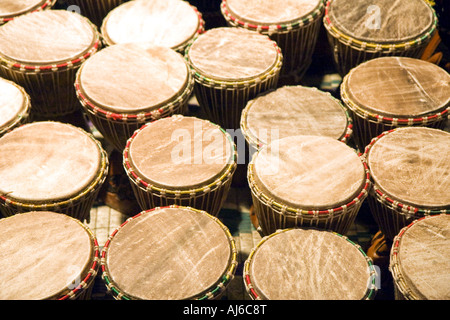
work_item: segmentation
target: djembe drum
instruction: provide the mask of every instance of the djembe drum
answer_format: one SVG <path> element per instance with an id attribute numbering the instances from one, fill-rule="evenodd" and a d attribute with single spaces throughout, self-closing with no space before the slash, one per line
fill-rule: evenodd
<path id="1" fill-rule="evenodd" d="M 10 21 L 19 16 L 29 13 L 44 10 L 51 9 L 57 1 L 55 0 L 3 0 L 0 6 L 0 25 Z"/>
<path id="2" fill-rule="evenodd" d="M 239 28 L 223 27 L 208 30 L 196 39 L 191 46 L 186 49 L 186 57 L 195 74 L 195 83 L 194 90 L 197 101 L 209 120 L 220 125 L 223 129 L 239 129 L 241 113 L 248 101 L 255 98 L 258 94 L 277 87 L 283 57 L 280 49 L 275 42 L 268 37 L 257 32 Z"/>
<path id="3" fill-rule="evenodd" d="M 400 231 L 404 227 L 414 220 L 430 214 L 448 213 L 450 209 L 450 174 L 450 133 L 437 129 L 422 127 L 407 127 L 394 129 L 383 133 L 372 141 L 366 148 L 364 156 L 367 160 L 373 185 L 368 201 L 375 220 L 386 238 L 392 240 Z"/>
<path id="4" fill-rule="evenodd" d="M 109 12 L 116 7 L 129 0 L 68 0 L 68 9 L 71 9 L 72 5 L 78 6 L 80 14 L 86 17 L 97 26 L 100 27 L 104 19 Z"/>
<path id="5" fill-rule="evenodd" d="M 101 31 L 106 45 L 134 42 L 144 42 L 167 47 L 184 54 L 184 49 L 201 33 L 204 31 L 204 24 L 201 13 L 193 6 L 186 1 L 178 0 L 134 0 L 125 3 L 113 9 L 105 18 L 101 27 Z"/>
<path id="6" fill-rule="evenodd" d="M 147 122 L 177 114 L 183 114 L 187 112 L 187 103 L 193 91 L 194 81 L 187 63 L 180 54 L 169 48 L 151 45 L 147 46 L 139 44 L 126 43 L 112 46 L 103 49 L 90 59 L 78 71 L 75 86 L 78 97 L 86 113 L 94 125 L 102 134 L 107 141 L 119 151 L 122 152 L 128 140 L 134 132 Z"/>
<path id="7" fill-rule="evenodd" d="M 215 124 L 198 118 L 176 115 L 149 123 L 136 131 L 129 140 L 123 153 L 124 159 L 124 167 L 129 178 L 137 200 L 143 210 L 170 205 L 178 205 L 187 206 L 206 211 L 213 216 L 217 216 L 228 194 L 237 164 L 237 155 L 236 148 L 229 134 Z"/>
<path id="8" fill-rule="evenodd" d="M 344 77 L 341 87 L 341 99 L 351 111 L 354 122 L 354 137 L 357 147 L 362 151 L 372 140 L 383 132 L 397 127 L 414 126 L 424 126 L 442 129 L 447 121 L 450 104 L 450 76 L 445 70 L 434 64 L 418 59 L 406 57 L 381 57 L 363 63 L 353 69 Z"/>
<path id="9" fill-rule="evenodd" d="M 29 212 L 0 219 L 0 275 L 0 300 L 83 300 L 90 299 L 93 285 L 100 263 L 100 253 L 97 240 L 89 228 L 78 220 L 59 213 L 41 211 L 37 212 Z"/>
<path id="10" fill-rule="evenodd" d="M 45 10 L 18 17 L 0 27 L 0 76 L 13 81 L 22 86 L 31 97 L 33 108 L 30 116 L 36 115 L 40 120 L 49 120 L 75 113 L 81 109 L 75 94 L 74 86 L 75 76 L 79 66 L 99 48 L 100 42 L 99 35 L 94 25 L 87 19 L 78 14 L 63 10 Z"/>
<path id="11" fill-rule="evenodd" d="M 276 41 L 283 54 L 283 64 L 280 75 L 280 82 L 286 79 L 287 83 L 297 83 L 301 78 L 311 64 L 312 58 L 322 21 L 324 10 L 324 5 L 323 0 L 296 0 L 284 1 L 281 6 L 279 2 L 272 0 L 267 0 L 263 1 L 259 0 L 223 0 L 221 6 L 221 11 L 229 26 L 238 27 L 259 32 L 269 36 L 272 40 Z M 291 77 L 294 81 L 290 80 Z"/>
<path id="12" fill-rule="evenodd" d="M 102 277 L 110 293 L 118 300 L 194 300 L 217 299 L 221 297 L 235 274 L 237 263 L 237 251 L 234 240 L 226 226 L 217 218 L 212 216 L 205 212 L 187 207 L 172 206 L 144 211 L 130 218 L 119 228 L 113 232 L 103 247 L 101 258 Z"/>
<path id="13" fill-rule="evenodd" d="M 346 237 L 334 232 L 299 228 L 280 230 L 262 239 L 251 251 L 244 265 L 244 283 L 248 294 L 254 300 L 373 300 L 377 291 L 376 283 L 378 275 L 371 261 L 360 247 Z"/>
<path id="14" fill-rule="evenodd" d="M 28 116 L 31 106 L 30 97 L 22 87 L 11 81 L 1 78 L 0 79 L 0 137 L 11 130 L 23 124 L 28 120 Z"/>
<path id="15" fill-rule="evenodd" d="M 437 20 L 434 10 L 425 0 L 400 0 L 396 1 L 386 0 L 375 0 L 370 2 L 355 0 L 328 0 L 323 22 L 326 29 L 334 60 L 339 73 L 343 76 L 359 64 L 365 61 L 382 56 L 406 56 L 416 58 L 420 58 L 426 47 L 437 30 Z"/>
<path id="16" fill-rule="evenodd" d="M 2 153 L 0 160 L 0 211 L 4 216 L 8 216 L 29 211 L 52 211 L 66 214 L 82 221 L 89 221 L 91 208 L 106 177 L 108 169 L 108 161 L 106 153 L 100 144 L 92 135 L 77 127 L 68 124 L 48 121 L 50 122 L 35 122 L 23 125 L 0 137 L 0 146 Z"/>
<path id="17" fill-rule="evenodd" d="M 398 300 L 450 300 L 450 293 L 448 289 L 450 281 L 450 248 L 449 244 L 450 234 L 450 214 L 442 214 L 424 217 L 414 221 L 409 225 L 404 227 L 395 238 L 390 255 L 390 270 L 394 280 L 395 298 Z"/>
<path id="18" fill-rule="evenodd" d="M 255 214 L 261 229 L 260 233 L 264 236 L 274 233 L 278 229 L 298 227 L 315 227 L 320 229 L 334 231 L 341 234 L 346 235 L 371 187 L 369 174 L 364 159 L 357 154 L 355 150 L 340 141 L 330 137 L 301 135 L 303 136 L 292 136 L 272 141 L 258 150 L 248 167 L 248 180 L 252 195 Z"/>

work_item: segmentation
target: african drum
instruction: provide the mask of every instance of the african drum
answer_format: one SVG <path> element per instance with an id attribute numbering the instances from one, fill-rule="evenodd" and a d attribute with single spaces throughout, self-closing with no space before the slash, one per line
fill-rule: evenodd
<path id="1" fill-rule="evenodd" d="M 28 116 L 31 106 L 30 97 L 22 87 L 11 81 L 1 78 L 0 79 L 0 137 L 14 128 L 23 124 L 28 120 Z"/>
<path id="2" fill-rule="evenodd" d="M 161 119 L 147 124 L 138 129 L 129 140 L 123 153 L 124 159 L 124 167 L 129 178 L 137 200 L 143 210 L 175 204 L 192 207 L 200 210 L 204 210 L 213 216 L 217 216 L 228 194 L 237 164 L 237 154 L 235 145 L 229 134 L 217 125 L 195 117 L 175 116 Z"/>
<path id="3" fill-rule="evenodd" d="M 99 36 L 93 24 L 79 14 L 63 10 L 45 10 L 18 17 L 0 27 L 0 76 L 13 81 L 22 86 L 31 97 L 33 105 L 31 115 L 35 114 L 49 119 L 73 113 L 80 109 L 73 85 L 76 72 L 81 64 L 90 56 L 96 52 L 100 44 Z"/>
<path id="4" fill-rule="evenodd" d="M 68 0 L 68 9 L 71 9 L 72 5 L 78 6 L 80 14 L 86 17 L 97 26 L 100 27 L 104 19 L 109 12 L 116 7 L 129 0 Z"/>
<path id="5" fill-rule="evenodd" d="M 96 238 L 88 227 L 79 221 L 66 215 L 53 212 L 41 211 L 37 212 L 29 212 L 0 219 L 0 281 L 0 300 L 47 300 L 90 299 L 93 285 L 100 263 L 100 253 Z"/>
<path id="6" fill-rule="evenodd" d="M 285 86 L 262 93 L 255 98 L 248 102 L 242 113 L 240 127 L 249 145 L 255 150 L 275 139 L 296 135 L 309 135 L 326 136 L 348 143 L 352 135 L 352 120 L 346 107 L 338 100 L 329 94 L 312 87 L 299 86 Z"/>
<path id="7" fill-rule="evenodd" d="M 416 58 L 420 58 L 424 50 L 437 30 L 437 18 L 433 9 L 425 0 L 374 0 L 369 2 L 356 0 L 328 0 L 323 21 L 328 37 L 335 63 L 339 73 L 343 76 L 359 64 L 365 61 L 382 56 L 404 56 Z"/>
<path id="8" fill-rule="evenodd" d="M 289 77 L 296 77 L 301 78 L 311 64 L 312 58 L 322 21 L 324 10 L 324 4 L 322 0 L 295 0 L 283 1 L 282 6 L 277 0 L 222 0 L 221 11 L 229 26 L 238 27 L 259 32 L 269 36 L 272 40 L 276 41 L 283 54 L 283 64 L 280 75 L 280 80 Z"/>
<path id="9" fill-rule="evenodd" d="M 2 2 L 0 5 L 0 25 L 12 20 L 18 16 L 33 12 L 50 9 L 53 7 L 57 0 L 2 0 Z"/>
<path id="10" fill-rule="evenodd" d="M 217 299 L 221 296 L 234 276 L 237 263 L 237 252 L 234 241 L 227 227 L 217 218 L 212 216 L 205 212 L 187 207 L 172 206 L 144 211 L 130 218 L 111 234 L 103 248 L 101 258 L 102 277 L 110 293 L 118 300 L 194 300 Z"/>
<path id="11" fill-rule="evenodd" d="M 175 114 L 184 114 L 187 110 L 187 103 L 193 91 L 194 81 L 189 68 L 182 55 L 169 48 L 151 45 L 145 46 L 141 44 L 125 43 L 106 47 L 82 65 L 77 75 L 75 85 L 77 95 L 88 117 L 109 143 L 121 152 L 134 131 L 138 129 L 147 122 Z"/>
<path id="12" fill-rule="evenodd" d="M 363 63 L 353 69 L 344 77 L 341 87 L 341 99 L 351 111 L 354 119 L 354 136 L 356 144 L 361 151 L 376 137 L 383 132 L 397 127 L 414 126 L 424 126 L 442 129 L 447 121 L 450 104 L 450 76 L 445 70 L 434 64 L 418 59 L 406 57 L 381 57 Z"/>
<path id="13" fill-rule="evenodd" d="M 4 216 L 8 216 L 29 211 L 52 211 L 66 214 L 82 221 L 89 221 L 91 208 L 106 177 L 108 169 L 108 161 L 106 153 L 92 135 L 75 126 L 68 124 L 48 121 L 29 123 L 15 129 L 0 138 L 0 146 L 2 153 L 0 160 L 0 211 Z"/>
<path id="14" fill-rule="evenodd" d="M 192 42 L 198 35 L 204 31 L 204 24 L 201 13 L 194 7 L 185 1 L 179 0 L 134 0 L 125 3 L 113 9 L 105 18 L 100 29 L 105 42 L 108 45 L 133 42 L 144 42 L 173 49 L 183 54 L 186 46 Z"/>
<path id="15" fill-rule="evenodd" d="M 450 151 L 450 133 L 437 129 L 422 127 L 404 127 L 385 132 L 373 140 L 371 144 L 367 146 L 364 154 L 373 180 L 373 187 L 368 198 L 370 207 L 376 222 L 387 239 L 392 239 L 398 234 L 400 230 L 414 220 L 432 214 L 448 213 L 450 209 Z"/>
<path id="16" fill-rule="evenodd" d="M 355 244 L 346 237 L 334 232 L 312 229 L 295 228 L 279 230 L 262 239 L 251 251 L 244 265 L 244 283 L 248 294 L 254 300 L 373 300 L 377 292 L 376 281 L 378 276 L 370 258 L 366 255 L 359 245 Z"/>
<path id="17" fill-rule="evenodd" d="M 197 101 L 209 120 L 220 125 L 223 129 L 239 129 L 241 113 L 248 101 L 255 98 L 258 94 L 277 87 L 283 57 L 280 49 L 275 42 L 268 37 L 257 32 L 234 27 L 223 27 L 208 30 L 197 38 L 190 47 L 186 49 L 186 57 L 195 74 L 195 83 L 194 90 Z"/>
<path id="18" fill-rule="evenodd" d="M 353 222 L 371 186 L 369 174 L 364 159 L 357 154 L 355 150 L 342 142 L 330 137 L 301 135 L 287 137 L 272 141 L 258 150 L 248 167 L 248 180 L 252 195 L 254 210 L 263 236 L 267 236 L 279 229 L 298 227 L 315 227 L 320 229 L 333 231 L 345 235 Z"/>
<path id="19" fill-rule="evenodd" d="M 439 215 L 432 215 L 415 220 L 409 225 L 404 227 L 395 238 L 390 255 L 390 270 L 394 280 L 395 287 L 395 299 L 400 300 L 450 300 L 449 286 L 450 280 L 450 248 L 449 244 L 450 234 L 450 214 L 441 214 Z"/>

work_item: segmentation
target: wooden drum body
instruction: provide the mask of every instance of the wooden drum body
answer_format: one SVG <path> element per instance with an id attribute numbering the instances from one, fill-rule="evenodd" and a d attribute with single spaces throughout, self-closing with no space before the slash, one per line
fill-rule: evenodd
<path id="1" fill-rule="evenodd" d="M 390 255 L 390 264 L 389 268 L 393 276 L 395 287 L 395 298 L 398 300 L 450 300 L 449 288 L 450 278 L 450 248 L 449 244 L 450 238 L 450 214 L 441 214 L 439 215 L 432 215 L 415 220 L 409 225 L 404 227 L 395 238 Z"/>
<path id="2" fill-rule="evenodd" d="M 186 207 L 171 206 L 144 211 L 135 216 L 130 218 L 110 236 L 103 249 L 101 258 L 102 276 L 107 287 L 116 300 L 194 300 L 217 299 L 221 296 L 234 276 L 237 263 L 237 252 L 233 238 L 226 226 L 221 223 L 219 219 L 213 217 L 205 212 Z"/>
<path id="3" fill-rule="evenodd" d="M 362 151 L 372 140 L 383 132 L 399 127 L 416 126 L 423 126 L 442 129 L 446 123 L 450 106 L 450 76 L 445 70 L 434 64 L 418 59 L 406 57 L 382 57 L 365 62 L 354 68 L 344 77 L 341 87 L 341 97 L 344 103 L 351 111 L 354 122 L 354 136 L 357 147 Z"/>
<path id="4" fill-rule="evenodd" d="M 244 28 L 250 30 L 259 32 L 268 36 L 278 44 L 283 54 L 283 65 L 280 74 L 280 82 L 289 77 L 301 78 L 310 65 L 321 25 L 324 11 L 324 4 L 322 0 L 296 0 L 284 1 L 282 5 L 276 0 L 252 0 L 248 1 L 238 0 L 223 0 L 221 6 L 221 11 L 229 26 Z"/>
<path id="5" fill-rule="evenodd" d="M 40 118 L 52 119 L 74 113 L 80 109 L 79 103 L 76 97 L 73 84 L 77 70 L 83 62 L 97 51 L 100 45 L 100 39 L 95 27 L 89 20 L 76 13 L 63 10 L 45 10 L 20 16 L 0 27 L 0 76 L 13 81 L 22 86 L 31 97 L 33 107 L 31 115 L 35 115 Z"/>
<path id="6" fill-rule="evenodd" d="M 252 249 L 245 263 L 244 270 L 244 283 L 249 296 L 254 300 L 373 300 L 377 291 L 376 284 L 377 274 L 371 260 L 366 255 L 359 245 L 352 242 L 344 236 L 333 232 L 299 228 L 280 230 L 262 239 L 258 245 Z"/>
<path id="7" fill-rule="evenodd" d="M 188 101 L 193 91 L 194 81 L 187 63 L 179 53 L 169 48 L 151 45 L 145 45 L 126 43 L 107 47 L 86 62 L 79 70 L 75 84 L 77 95 L 86 113 L 92 122 L 110 144 L 122 153 L 127 141 L 137 129 L 148 122 L 175 114 L 186 114 Z"/>
<path id="8" fill-rule="evenodd" d="M 23 124 L 27 121 L 31 106 L 30 97 L 22 87 L 11 81 L 1 78 L 0 79 L 0 137 L 11 130 Z"/>
<path id="9" fill-rule="evenodd" d="M 276 43 L 260 33 L 239 28 L 223 27 L 208 30 L 197 38 L 186 50 L 186 58 L 194 73 L 195 82 L 194 91 L 198 102 L 209 120 L 219 125 L 225 129 L 239 129 L 241 113 L 248 101 L 255 98 L 258 94 L 277 87 L 279 75 L 282 64 L 282 54 Z"/>
<path id="10" fill-rule="evenodd" d="M 394 129 L 386 132 L 374 139 L 371 144 L 367 146 L 364 156 L 367 161 L 373 183 L 373 187 L 368 198 L 370 207 L 375 220 L 386 237 L 391 240 L 398 234 L 401 229 L 413 221 L 427 215 L 444 213 L 448 213 L 450 209 L 450 199 L 449 195 L 450 183 L 450 133 L 437 129 L 422 127 L 407 127 Z"/>
<path id="11" fill-rule="evenodd" d="M 370 2 L 355 0 L 328 0 L 323 21 L 326 29 L 337 69 L 342 76 L 346 75 L 352 68 L 365 61 L 382 56 L 403 56 L 415 58 L 420 58 L 426 47 L 437 30 L 437 18 L 433 9 L 426 1 L 420 0 L 375 0 Z"/>
<path id="12" fill-rule="evenodd" d="M 106 153 L 92 135 L 72 125 L 55 122 L 34 122 L 18 127 L 0 138 L 0 145 L 2 152 L 0 163 L 0 210 L 4 216 L 8 216 L 29 211 L 52 211 L 66 214 L 82 221 L 89 221 L 90 211 L 99 191 L 105 180 L 108 169 L 108 161 Z"/>
<path id="13" fill-rule="evenodd" d="M 0 267 L 2 271 L 0 275 L 0 300 L 66 300 L 70 299 L 83 300 L 90 299 L 93 284 L 100 265 L 100 253 L 97 241 L 90 229 L 78 220 L 63 214 L 52 212 L 41 211 L 37 212 L 29 212 L 0 219 Z"/>
<path id="14" fill-rule="evenodd" d="M 261 228 L 261 234 L 266 236 L 280 229 L 296 227 L 315 227 L 321 229 L 334 231 L 346 235 L 371 187 L 369 174 L 364 161 L 354 150 L 342 142 L 332 138 L 320 136 L 302 136 L 288 137 L 273 141 L 258 150 L 248 168 L 248 180 L 252 194 L 255 213 Z"/>
<path id="15" fill-rule="evenodd" d="M 236 147 L 229 134 L 215 124 L 198 118 L 176 115 L 149 123 L 138 130 L 129 140 L 124 152 L 124 166 L 139 204 L 143 210 L 164 206 L 173 205 L 189 206 L 207 212 L 213 216 L 217 216 L 227 196 L 237 164 L 237 156 Z"/>

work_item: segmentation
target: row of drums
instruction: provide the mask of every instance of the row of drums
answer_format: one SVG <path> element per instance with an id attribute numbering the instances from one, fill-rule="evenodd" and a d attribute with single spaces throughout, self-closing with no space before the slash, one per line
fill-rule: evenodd
<path id="1" fill-rule="evenodd" d="M 410 299 L 448 299 L 449 278 L 450 134 L 446 129 L 450 100 L 450 75 L 439 66 L 418 58 L 437 31 L 437 19 L 432 7 L 422 0 L 375 1 L 370 11 L 365 1 L 289 1 L 275 24 L 271 14 L 280 14 L 280 5 L 253 1 L 223 0 L 219 8 L 230 25 L 206 30 L 201 11 L 182 0 L 70 1 L 65 2 L 90 16 L 90 21 L 77 12 L 52 8 L 54 1 L 8 1 L 0 6 L 1 21 L 0 32 L 0 150 L 0 212 L 0 299 L 88 299 L 96 273 L 101 272 L 109 292 L 117 299 L 219 299 L 236 273 L 238 252 L 231 233 L 218 217 L 240 163 L 244 166 L 262 241 L 254 248 L 243 266 L 245 287 L 252 299 L 374 299 L 378 288 L 379 272 L 360 246 L 345 237 L 366 198 L 381 232 L 393 242 L 390 268 L 396 284 L 396 297 Z M 80 111 L 123 158 L 123 167 L 142 212 L 130 216 L 101 247 L 85 223 L 89 221 L 91 209 L 107 177 L 110 163 L 105 147 L 90 132 L 72 123 L 55 119 L 71 119 Z M 340 100 L 318 89 L 297 84 L 279 85 L 284 76 L 300 78 L 309 65 L 320 25 L 329 32 L 334 61 L 343 76 Z M 188 103 L 195 96 L 206 117 L 189 116 Z M 378 6 L 382 17 L 392 13 L 392 19 L 371 20 Z M 367 21 L 354 20 L 363 11 Z M 344 31 L 360 32 L 351 39 Z"/>

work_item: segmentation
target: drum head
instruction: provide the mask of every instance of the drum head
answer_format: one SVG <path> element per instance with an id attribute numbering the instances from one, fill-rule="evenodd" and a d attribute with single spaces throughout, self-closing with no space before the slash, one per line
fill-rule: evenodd
<path id="1" fill-rule="evenodd" d="M 280 203 L 297 209 L 314 210 L 335 208 L 348 203 L 360 193 L 365 183 L 365 169 L 363 163 L 354 150 L 342 142 L 328 137 L 316 136 L 293 136 L 273 141 L 260 149 L 253 159 L 253 174 L 256 186 L 266 195 Z"/>
<path id="2" fill-rule="evenodd" d="M 422 300 L 450 300 L 450 294 L 448 286 L 450 282 L 450 270 L 449 266 L 450 256 L 450 247 L 449 243 L 450 235 L 450 215 L 440 215 L 420 220 L 409 227 L 402 236 L 398 245 L 398 250 L 397 257 L 400 275 L 402 276 L 406 286 L 417 297 Z"/>
<path id="3" fill-rule="evenodd" d="M 120 292 L 131 298 L 150 300 L 171 300 L 194 299 L 205 294 L 215 288 L 221 281 L 231 263 L 232 252 L 230 239 L 219 223 L 204 212 L 181 207 L 161 208 L 146 212 L 130 220 L 114 235 L 107 249 L 105 263 L 108 276 Z"/>
<path id="4" fill-rule="evenodd" d="M 229 11 L 231 15 L 236 17 L 240 20 L 244 22 L 262 25 L 279 24 L 288 24 L 298 21 L 314 11 L 321 4 L 321 0 L 291 0 L 283 1 L 283 5 L 280 5 L 279 1 L 273 0 L 226 0 L 226 7 Z"/>
<path id="5" fill-rule="evenodd" d="M 64 10 L 46 10 L 25 15 L 18 17 L 4 25 L 0 29 L 0 55 L 6 59 L 25 64 L 50 65 L 71 61 L 83 55 L 92 48 L 96 39 L 95 30 L 87 19 L 78 14 Z"/>
<path id="6" fill-rule="evenodd" d="M 45 4 L 46 0 L 2 0 L 0 7 L 0 19 L 5 18 L 10 18 L 14 17 L 36 10 Z"/>
<path id="7" fill-rule="evenodd" d="M 30 212 L 12 216 L 0 220 L 0 269 L 0 282 L 2 286 L 0 293 L 0 300 L 28 300 L 57 299 L 78 285 L 87 274 L 93 262 L 94 248 L 94 242 L 91 236 L 81 223 L 63 214 L 51 212 Z"/>
<path id="8" fill-rule="evenodd" d="M 375 43 L 398 43 L 410 41 L 420 37 L 429 31 L 433 26 L 435 22 L 433 11 L 426 1 L 420 0 L 374 0 L 369 2 L 357 0 L 332 0 L 329 7 L 328 16 L 332 24 L 337 30 L 346 35 L 357 40 Z"/>
<path id="9" fill-rule="evenodd" d="M 404 57 L 381 57 L 366 62 L 354 68 L 349 74 L 346 80 L 346 92 L 350 100 L 364 111 L 390 117 L 417 117 L 440 111 L 448 107 L 450 103 L 450 76 L 445 70 L 434 64 L 423 60 Z"/>
<path id="10" fill-rule="evenodd" d="M 398 129 L 383 136 L 372 145 L 368 152 L 368 165 L 375 184 L 385 193 L 392 198 L 402 203 L 422 208 L 450 208 L 450 150 L 450 133 L 441 130 L 422 127 L 407 127 Z"/>
<path id="11" fill-rule="evenodd" d="M 371 282 L 371 269 L 364 254 L 355 245 L 344 238 L 331 232 L 305 229 L 286 229 L 271 236 L 259 245 L 251 259 L 248 271 L 253 288 L 263 299 L 278 300 L 358 300 L 365 299 Z"/>
<path id="12" fill-rule="evenodd" d="M 5 128 L 16 120 L 18 116 L 26 110 L 28 104 L 28 100 L 26 92 L 20 87 L 13 82 L 0 78 L 0 133 L 4 127 Z"/>
<path id="13" fill-rule="evenodd" d="M 200 187 L 204 187 L 220 178 L 234 161 L 234 145 L 221 128 L 211 122 L 193 117 L 173 116 L 150 123 L 144 128 L 130 141 L 128 158 L 131 168 L 143 180 L 150 184 L 160 188 L 164 188 L 186 190 Z"/>
<path id="14" fill-rule="evenodd" d="M 231 27 L 227 28 L 217 28 L 208 30 L 196 39 L 188 51 L 187 55 L 191 65 L 195 70 L 203 76 L 214 80 L 235 81 L 253 79 L 263 75 L 272 69 L 276 65 L 279 54 L 275 45 L 268 37 L 254 31 L 238 28 Z"/>
<path id="15" fill-rule="evenodd" d="M 79 77 L 80 87 L 83 95 L 95 105 L 105 110 L 117 113 L 136 113 L 154 110 L 173 100 L 183 92 L 188 82 L 189 72 L 187 64 L 181 55 L 169 48 L 150 45 L 126 43 L 107 47 L 101 50 L 86 61 L 80 70 Z"/>
<path id="16" fill-rule="evenodd" d="M 336 99 L 332 98 L 330 94 L 320 91 L 314 88 L 299 86 L 286 86 L 260 95 L 248 103 L 244 112 L 245 116 L 242 120 L 245 128 L 242 130 L 253 140 L 258 142 L 258 144 L 267 144 L 274 138 L 282 138 L 297 135 L 309 135 L 326 136 L 336 139 L 340 139 L 345 135 L 348 124 L 348 117 L 344 108 Z"/>
<path id="17" fill-rule="evenodd" d="M 51 202 L 70 198 L 78 194 L 89 186 L 99 174 L 101 158 L 100 149 L 91 137 L 80 129 L 67 124 L 55 122 L 35 122 L 17 128 L 0 138 L 0 146 L 2 153 L 0 160 L 0 192 L 9 198 L 28 203 Z"/>
<path id="18" fill-rule="evenodd" d="M 135 42 L 149 43 L 174 49 L 190 41 L 196 34 L 201 22 L 199 15 L 195 10 L 187 1 L 171 0 L 155 0 L 151 1 L 143 0 L 130 1 L 120 5 L 111 11 L 105 18 L 101 29 L 107 43 L 112 44 Z"/>

